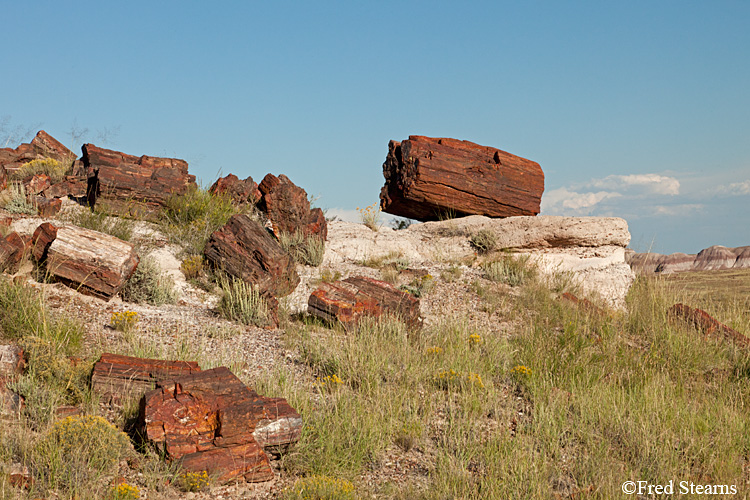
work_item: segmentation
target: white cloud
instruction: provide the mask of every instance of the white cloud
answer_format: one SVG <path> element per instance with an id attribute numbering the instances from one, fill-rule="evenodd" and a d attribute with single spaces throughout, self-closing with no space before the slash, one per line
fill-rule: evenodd
<path id="1" fill-rule="evenodd" d="M 674 216 L 685 216 L 700 212 L 704 209 L 704 205 L 700 204 L 680 204 L 668 206 L 662 205 L 657 205 L 653 208 L 656 215 Z"/>
<path id="2" fill-rule="evenodd" d="M 719 194 L 723 194 L 731 196 L 737 196 L 750 195 L 750 180 L 745 180 L 747 181 L 732 183 L 728 185 L 721 185 L 716 188 L 716 192 Z"/>
<path id="3" fill-rule="evenodd" d="M 542 212 L 548 214 L 571 214 L 582 215 L 590 213 L 594 206 L 607 199 L 621 197 L 621 193 L 609 192 L 605 191 L 582 193 L 571 191 L 564 187 L 546 192 L 542 199 Z"/>
<path id="4" fill-rule="evenodd" d="M 601 179 L 594 179 L 587 184 L 592 187 L 621 191 L 640 192 L 644 194 L 678 195 L 680 192 L 680 182 L 677 178 L 656 174 L 633 174 L 629 175 L 611 175 Z"/>

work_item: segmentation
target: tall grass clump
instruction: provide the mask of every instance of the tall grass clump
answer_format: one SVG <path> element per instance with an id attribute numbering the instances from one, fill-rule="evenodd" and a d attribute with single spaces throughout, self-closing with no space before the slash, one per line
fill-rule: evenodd
<path id="1" fill-rule="evenodd" d="M 305 235 L 300 232 L 291 233 L 283 232 L 279 236 L 279 242 L 284 249 L 288 252 L 295 262 L 315 267 L 320 266 L 323 260 L 325 249 L 325 244 L 323 239 L 316 235 Z"/>
<path id="2" fill-rule="evenodd" d="M 76 211 L 71 217 L 71 222 L 80 227 L 89 229 L 114 236 L 124 241 L 130 241 L 133 236 L 135 222 L 131 219 L 120 217 L 110 216 L 103 210 L 96 208 Z"/>
<path id="3" fill-rule="evenodd" d="M 203 253 L 207 241 L 212 233 L 224 225 L 230 217 L 239 211 L 232 201 L 231 197 L 225 194 L 213 194 L 203 187 L 189 189 L 184 195 L 173 195 L 168 198 L 161 223 L 162 230 L 171 242 L 181 246 L 185 255 L 199 255 Z"/>
<path id="4" fill-rule="evenodd" d="M 253 285 L 235 277 L 222 277 L 220 280 L 220 287 L 223 293 L 222 297 L 218 306 L 218 310 L 221 315 L 227 319 L 239 322 L 243 324 L 261 326 L 265 326 L 270 318 L 270 312 L 264 298 L 260 293 Z"/>
<path id="5" fill-rule="evenodd" d="M 122 289 L 120 293 L 123 300 L 130 302 L 141 303 L 145 303 L 156 306 L 166 304 L 175 303 L 177 295 L 174 286 L 174 282 L 172 278 L 162 272 L 161 268 L 156 260 L 150 257 L 145 257 L 141 261 L 131 277 Z"/>
<path id="6" fill-rule="evenodd" d="M 483 263 L 482 267 L 488 279 L 492 281 L 500 282 L 515 287 L 520 285 L 536 276 L 536 271 L 530 263 L 528 256 L 520 256 L 516 257 L 509 255 L 504 255 L 501 259 L 490 261 Z"/>
<path id="7" fill-rule="evenodd" d="M 27 200 L 25 189 L 22 183 L 17 181 L 9 183 L 8 190 L 9 192 L 3 208 L 8 212 L 12 214 L 18 214 L 35 215 L 37 212 L 36 208 L 30 203 Z"/>

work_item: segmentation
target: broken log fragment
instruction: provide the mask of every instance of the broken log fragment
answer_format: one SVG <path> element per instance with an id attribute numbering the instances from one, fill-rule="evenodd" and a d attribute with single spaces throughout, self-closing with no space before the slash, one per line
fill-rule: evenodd
<path id="1" fill-rule="evenodd" d="M 141 397 L 145 393 L 154 389 L 157 382 L 167 379 L 202 371 L 196 362 L 159 360 L 126 356 L 109 353 L 103 353 L 93 368 L 91 380 L 92 390 L 98 394 L 103 401 L 112 402 L 118 404 L 129 398 Z"/>
<path id="2" fill-rule="evenodd" d="M 439 220 L 448 217 L 460 217 L 470 215 L 484 215 L 490 217 L 503 217 L 539 214 L 544 184 L 544 175 L 539 164 L 495 148 L 477 145 L 471 142 L 447 138 L 433 138 L 411 135 L 407 141 L 390 141 L 388 154 L 383 169 L 385 184 L 380 193 L 381 208 L 384 212 L 421 221 Z"/>
<path id="3" fill-rule="evenodd" d="M 47 273 L 52 277 L 82 292 L 109 300 L 120 291 L 137 267 L 139 260 L 133 245 L 110 235 L 74 226 L 57 227 L 45 222 L 36 229 L 32 240 L 34 257 L 40 261 L 44 259 Z"/>
<path id="4" fill-rule="evenodd" d="M 668 311 L 669 315 L 690 324 L 707 336 L 720 336 L 729 340 L 740 346 L 746 347 L 750 347 L 750 338 L 720 322 L 702 310 L 679 303 L 672 306 Z"/>
<path id="5" fill-rule="evenodd" d="M 419 327 L 421 324 L 419 299 L 408 293 L 399 290 L 389 283 L 366 277 L 358 276 L 331 283 L 324 283 L 309 296 L 308 303 L 308 313 L 326 321 L 339 322 L 346 326 L 353 325 L 361 318 L 365 316 L 379 317 L 384 314 L 390 314 L 405 322 L 409 327 Z"/>
<path id="6" fill-rule="evenodd" d="M 265 213 L 272 224 L 274 234 L 278 237 L 283 233 L 291 234 L 300 233 L 305 236 L 317 236 L 323 240 L 327 240 L 327 223 L 321 208 L 311 209 L 306 191 L 292 182 L 287 176 L 283 175 L 276 176 L 269 173 L 264 178 L 258 187 L 262 197 L 258 203 L 258 208 Z"/>
<path id="7" fill-rule="evenodd" d="M 223 482 L 241 476 L 250 481 L 264 481 L 273 478 L 264 449 L 288 445 L 297 441 L 300 437 L 302 422 L 301 417 L 284 399 L 263 397 L 245 385 L 224 366 L 159 382 L 156 389 L 144 395 L 140 405 L 140 421 L 149 442 L 162 451 L 172 460 L 182 459 L 181 464 L 185 470 L 193 472 L 206 471 Z"/>

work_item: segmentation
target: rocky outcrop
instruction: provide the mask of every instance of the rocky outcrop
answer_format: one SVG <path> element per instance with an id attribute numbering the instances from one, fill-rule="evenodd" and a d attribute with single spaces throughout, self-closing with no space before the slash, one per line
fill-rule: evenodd
<path id="1" fill-rule="evenodd" d="M 207 471 L 211 477 L 222 483 L 241 477 L 250 482 L 268 481 L 274 477 L 265 448 L 272 449 L 287 446 L 300 438 L 302 418 L 284 399 L 263 397 L 245 385 L 224 366 L 160 382 L 155 390 L 149 392 L 142 398 L 140 406 L 140 421 L 145 435 L 149 442 L 162 451 L 172 460 L 180 460 L 181 469 L 191 472 Z"/>
<path id="2" fill-rule="evenodd" d="M 119 404 L 129 398 L 140 398 L 147 392 L 153 389 L 156 383 L 160 381 L 194 373 L 201 371 L 197 363 L 192 361 L 172 361 L 141 358 L 119 355 L 104 352 L 94 366 L 91 379 L 91 389 L 99 395 L 101 401 L 112 402 Z"/>
<path id="3" fill-rule="evenodd" d="M 356 324 L 359 319 L 365 316 L 378 317 L 385 315 L 391 315 L 405 322 L 408 326 L 415 328 L 421 326 L 421 319 L 419 313 L 419 300 L 410 294 L 399 290 L 391 284 L 370 278 L 358 276 L 331 283 L 322 283 L 310 296 L 308 300 L 308 313 L 326 321 L 342 323 L 345 327 Z"/>
<path id="4" fill-rule="evenodd" d="M 242 204 L 251 204 L 253 205 L 259 201 L 262 195 L 258 188 L 258 184 L 249 176 L 245 179 L 241 181 L 235 174 L 230 174 L 216 180 L 208 191 L 213 194 L 225 194 L 232 198 L 235 203 Z"/>
<path id="5" fill-rule="evenodd" d="M 147 216 L 163 206 L 171 194 L 184 194 L 191 188 L 197 187 L 194 175 L 188 174 L 188 164 L 184 160 L 146 156 L 139 157 L 98 147 L 92 144 L 84 144 L 82 147 L 84 164 L 88 179 L 88 192 L 89 204 L 103 203 L 111 211 L 122 214 L 135 214 Z"/>
<path id="6" fill-rule="evenodd" d="M 477 145 L 471 142 L 447 138 L 433 138 L 411 135 L 407 141 L 390 141 L 388 155 L 382 167 L 386 182 L 380 193 L 381 207 L 384 212 L 421 221 L 439 220 L 448 216 L 483 215 L 491 217 L 503 217 L 533 215 L 539 214 L 541 198 L 544 188 L 544 175 L 539 164 L 495 148 Z"/>
<path id="7" fill-rule="evenodd" d="M 681 320 L 693 326 L 707 336 L 712 336 L 729 340 L 740 346 L 745 347 L 750 346 L 750 338 L 731 328 L 718 321 L 703 310 L 691 307 L 680 303 L 673 306 L 668 310 L 668 314 L 674 318 Z"/>
<path id="8" fill-rule="evenodd" d="M 0 171 L 3 167 L 9 173 L 14 172 L 22 167 L 24 164 L 36 159 L 51 158 L 57 160 L 66 167 L 71 166 L 76 158 L 75 154 L 43 130 L 40 130 L 31 142 L 22 144 L 15 149 L 7 148 L 0 148 Z"/>
<path id="9" fill-rule="evenodd" d="M 120 291 L 137 267 L 139 259 L 132 245 L 113 236 L 95 231 L 74 226 L 66 226 L 58 227 L 48 223 L 44 223 L 38 227 L 33 236 L 33 252 L 37 260 L 43 260 L 48 274 L 53 278 L 57 279 L 81 292 L 109 300 Z"/>
<path id="10" fill-rule="evenodd" d="M 212 234 L 205 248 L 205 256 L 213 265 L 238 278 L 257 287 L 261 294 L 276 297 L 285 296 L 292 292 L 299 283 L 300 279 L 296 272 L 294 262 L 277 241 L 260 223 L 243 214 L 231 216 L 227 224 Z"/>
<path id="11" fill-rule="evenodd" d="M 635 272 L 642 273 L 658 273 L 667 274 L 676 272 L 750 268 L 750 246 L 746 246 L 731 248 L 720 246 L 711 246 L 696 254 L 677 253 L 666 255 L 655 253 L 642 253 L 628 252 L 626 256 L 628 263 Z"/>
<path id="12" fill-rule="evenodd" d="M 327 224 L 324 214 L 320 208 L 311 209 L 307 194 L 304 189 L 297 186 L 283 174 L 278 176 L 268 173 L 257 188 L 263 194 L 258 204 L 258 208 L 265 213 L 272 224 L 274 233 L 277 237 L 282 233 L 301 233 L 306 236 L 316 235 L 325 240 L 327 236 Z"/>
<path id="13" fill-rule="evenodd" d="M 525 255 L 547 276 L 565 272 L 581 284 L 585 293 L 595 292 L 616 308 L 624 307 L 624 298 L 634 278 L 633 272 L 625 261 L 625 248 L 631 239 L 626 221 L 618 218 L 537 216 L 496 219 L 480 216 L 471 216 L 452 220 L 412 224 L 409 228 L 397 231 L 385 227 L 375 232 L 361 224 L 336 221 L 329 224 L 330 235 L 322 267 L 332 267 L 343 261 L 361 262 L 366 259 L 374 259 L 396 253 L 414 265 L 427 264 L 431 262 L 460 261 L 473 258 L 477 253 L 470 243 L 471 236 L 485 230 L 494 236 L 497 250 L 506 250 Z"/>

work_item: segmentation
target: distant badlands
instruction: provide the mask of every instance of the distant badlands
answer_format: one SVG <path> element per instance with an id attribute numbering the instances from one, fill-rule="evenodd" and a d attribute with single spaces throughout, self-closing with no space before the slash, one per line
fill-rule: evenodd
<path id="1" fill-rule="evenodd" d="M 655 253 L 636 253 L 630 250 L 626 254 L 626 261 L 636 273 L 670 273 L 690 271 L 697 271 L 750 268 L 750 246 L 731 248 L 716 245 L 705 249 L 696 254 L 675 253 L 667 255 Z"/>

